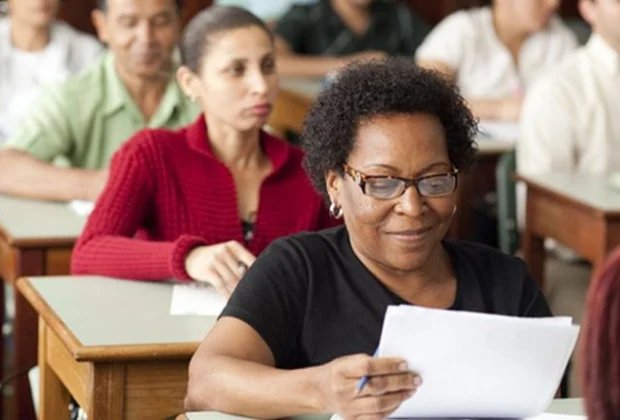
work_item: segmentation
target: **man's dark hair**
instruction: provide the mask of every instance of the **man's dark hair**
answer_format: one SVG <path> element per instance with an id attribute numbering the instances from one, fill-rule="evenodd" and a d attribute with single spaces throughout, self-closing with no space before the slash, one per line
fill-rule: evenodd
<path id="1" fill-rule="evenodd" d="M 105 12 L 107 9 L 107 0 L 97 0 L 96 3 L 96 8 L 100 10 Z M 181 10 L 183 6 L 183 0 L 175 0 L 176 6 L 177 6 L 177 10 Z"/>
<path id="2" fill-rule="evenodd" d="M 194 72 L 198 73 L 201 67 L 205 55 L 208 51 L 209 43 L 213 35 L 230 30 L 252 26 L 256 26 L 264 30 L 273 41 L 273 34 L 263 21 L 250 12 L 242 8 L 231 6 L 212 6 L 195 15 L 185 28 L 181 43 L 181 52 L 184 64 Z"/>
<path id="3" fill-rule="evenodd" d="M 340 70 L 333 81 L 322 91 L 306 116 L 302 132 L 302 144 L 305 151 L 304 166 L 316 189 L 327 199 L 325 175 L 330 169 L 342 175 L 342 166 L 347 160 L 354 147 L 360 125 L 377 117 L 407 114 L 426 114 L 436 116 L 443 126 L 450 161 L 460 171 L 465 171 L 473 162 L 476 153 L 475 136 L 477 132 L 477 123 L 455 85 L 437 72 L 420 68 L 410 60 L 392 58 L 384 60 L 353 63 Z M 412 132 L 411 141 L 416 141 Z"/>

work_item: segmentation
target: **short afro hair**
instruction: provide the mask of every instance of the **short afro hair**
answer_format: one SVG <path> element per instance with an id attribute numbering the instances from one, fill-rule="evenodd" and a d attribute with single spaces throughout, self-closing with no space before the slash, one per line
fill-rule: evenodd
<path id="1" fill-rule="evenodd" d="M 475 138 L 477 131 L 477 123 L 455 85 L 437 72 L 420 68 L 411 61 L 400 58 L 387 59 L 352 63 L 340 70 L 334 80 L 322 91 L 306 116 L 301 135 L 302 145 L 305 151 L 304 166 L 316 189 L 328 200 L 325 178 L 327 171 L 333 170 L 342 175 L 342 166 L 347 160 L 354 147 L 360 123 L 384 116 L 425 113 L 438 117 L 444 129 L 450 162 L 460 171 L 465 172 L 474 161 L 476 150 Z"/>

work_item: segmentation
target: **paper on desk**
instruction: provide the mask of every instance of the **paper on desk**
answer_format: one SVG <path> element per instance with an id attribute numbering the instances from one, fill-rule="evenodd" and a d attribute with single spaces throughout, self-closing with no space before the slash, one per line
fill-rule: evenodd
<path id="1" fill-rule="evenodd" d="M 73 211 L 79 215 L 83 216 L 87 216 L 91 213 L 94 208 L 94 202 L 79 200 L 74 200 L 69 202 L 69 206 Z"/>
<path id="2" fill-rule="evenodd" d="M 457 311 L 440 310 L 401 305 L 388 307 L 379 346 L 379 355 L 401 357 L 407 360 L 410 369 L 422 377 L 423 383 L 414 396 L 401 405 L 392 417 L 490 417 L 521 418 L 540 414 L 548 407 L 553 398 L 575 344 L 579 327 L 571 325 L 571 318 L 521 318 Z"/>
<path id="3" fill-rule="evenodd" d="M 544 413 L 537 416 L 528 418 L 525 420 L 587 420 L 587 417 L 582 415 L 576 415 L 558 414 Z"/>
<path id="4" fill-rule="evenodd" d="M 218 316 L 225 306 L 227 302 L 227 298 L 217 292 L 214 288 L 204 285 L 182 284 L 173 286 L 170 310 L 170 315 L 190 315 L 213 316 Z"/>
<path id="5" fill-rule="evenodd" d="M 525 418 L 524 420 L 587 420 L 587 417 L 582 415 L 553 414 L 549 413 L 543 413 L 537 416 Z M 344 420 L 338 415 L 336 414 L 331 417 L 331 420 Z M 456 420 L 460 418 L 441 419 L 443 418 L 435 418 L 426 420 Z M 463 418 L 459 420 L 473 420 L 468 418 Z M 415 420 L 424 420 L 426 419 L 420 418 Z M 491 419 L 485 419 L 488 420 L 493 420 Z"/>
<path id="6" fill-rule="evenodd" d="M 516 142 L 519 136 L 520 128 L 518 123 L 493 120 L 483 120 L 479 122 L 479 130 L 482 135 L 498 140 L 514 143 Z"/>

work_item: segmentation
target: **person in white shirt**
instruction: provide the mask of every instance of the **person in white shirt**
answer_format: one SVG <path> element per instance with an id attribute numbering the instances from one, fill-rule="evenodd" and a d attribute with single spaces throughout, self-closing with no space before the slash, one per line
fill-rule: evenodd
<path id="1" fill-rule="evenodd" d="M 416 52 L 416 61 L 419 65 L 437 69 L 455 80 L 473 112 L 479 118 L 489 120 L 518 121 L 523 95 L 545 71 L 553 67 L 569 53 L 577 48 L 578 43 L 574 34 L 555 14 L 561 0 L 494 0 L 492 6 L 455 12 L 443 20 L 428 36 Z"/>
<path id="2" fill-rule="evenodd" d="M 92 61 L 104 48 L 95 38 L 74 29 L 66 23 L 54 20 L 59 7 L 60 0 L 8 0 L 9 17 L 0 19 L 0 146 L 20 121 L 23 115 L 37 98 L 41 90 L 41 85 L 64 81 L 68 76 L 79 71 Z"/>
<path id="3" fill-rule="evenodd" d="M 593 33 L 587 44 L 570 56 L 537 84 L 527 96 L 524 105 L 521 126 L 521 133 L 517 146 L 517 165 L 519 172 L 526 174 L 537 174 L 557 171 L 590 174 L 608 174 L 620 170 L 620 0 L 579 0 L 579 6 L 582 16 L 592 27 Z"/>

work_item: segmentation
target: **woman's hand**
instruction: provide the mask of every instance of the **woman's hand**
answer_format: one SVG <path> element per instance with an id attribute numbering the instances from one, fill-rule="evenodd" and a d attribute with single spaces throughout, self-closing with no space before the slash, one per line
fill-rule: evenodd
<path id="1" fill-rule="evenodd" d="M 324 366 L 321 382 L 323 408 L 328 412 L 335 412 L 346 420 L 354 419 L 363 420 L 378 420 L 386 418 L 398 408 L 401 403 L 413 395 L 422 382 L 420 377 L 409 371 L 405 361 L 398 358 L 373 358 L 367 355 L 360 354 L 338 358 Z M 368 381 L 361 391 L 357 392 L 358 383 L 363 376 L 369 376 Z"/>
<path id="2" fill-rule="evenodd" d="M 229 241 L 229 242 L 208 246 L 203 246 L 195 248 L 189 253 L 185 260 L 185 267 L 186 271 L 191 278 L 197 281 L 210 283 L 220 293 L 226 296 L 230 295 L 241 278 L 256 259 L 249 251 L 236 241 Z"/>

